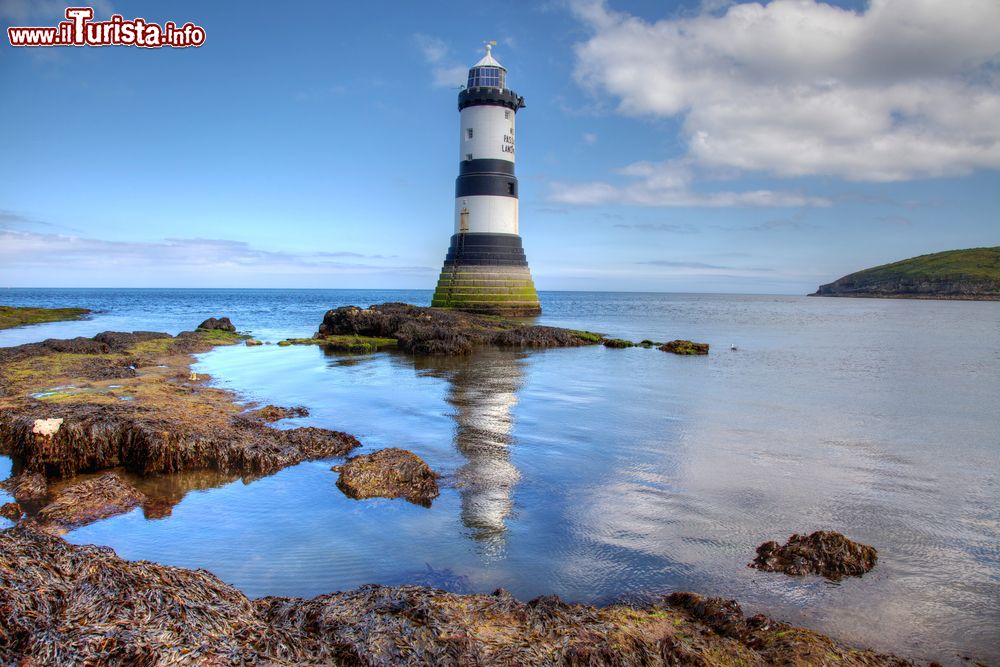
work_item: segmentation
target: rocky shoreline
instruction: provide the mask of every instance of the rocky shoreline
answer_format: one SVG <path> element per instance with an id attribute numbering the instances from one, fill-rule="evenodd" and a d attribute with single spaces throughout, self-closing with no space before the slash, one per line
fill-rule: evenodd
<path id="1" fill-rule="evenodd" d="M 853 648 L 819 634 L 758 615 L 747 619 L 736 602 L 684 592 L 661 597 L 646 604 L 617 604 L 601 607 L 567 603 L 552 595 L 522 603 L 501 589 L 490 595 L 460 595 L 418 586 L 371 586 L 309 599 L 270 597 L 252 600 L 204 570 L 191 571 L 147 562 L 122 560 L 109 548 L 71 545 L 25 522 L 0 534 L 0 663 L 48 665 L 608 665 L 790 665 L 901 666 L 914 664 L 892 655 Z"/>
<path id="2" fill-rule="evenodd" d="M 80 525 L 78 518 L 66 520 L 45 512 L 46 501 L 56 502 L 46 487 L 80 474 L 119 470 L 143 477 L 197 470 L 211 470 L 251 479 L 306 460 L 344 456 L 361 444 L 347 433 L 311 427 L 278 430 L 267 424 L 276 417 L 298 415 L 299 411 L 271 406 L 247 412 L 232 393 L 206 386 L 206 379 L 189 370 L 195 353 L 243 341 L 230 324 L 173 335 L 151 332 L 103 333 L 91 338 L 52 340 L 0 349 L 0 451 L 14 460 L 14 477 L 3 484 L 28 514 L 58 525 Z M 106 479 L 103 484 L 81 483 L 67 489 L 74 504 L 104 506 L 92 519 L 107 517 L 107 508 L 132 509 L 123 499 L 133 495 Z"/>

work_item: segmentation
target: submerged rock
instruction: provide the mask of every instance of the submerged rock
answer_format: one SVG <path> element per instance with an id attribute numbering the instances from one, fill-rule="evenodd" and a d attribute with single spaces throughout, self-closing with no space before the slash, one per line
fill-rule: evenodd
<path id="1" fill-rule="evenodd" d="M 144 518 L 151 520 L 161 519 L 172 515 L 172 511 L 175 504 L 174 500 L 169 498 L 147 498 L 142 505 Z"/>
<path id="2" fill-rule="evenodd" d="M 333 466 L 333 470 L 341 473 L 336 485 L 350 498 L 363 499 L 375 497 L 404 498 L 413 503 L 428 506 L 439 494 L 436 480 L 438 476 L 423 460 L 414 453 L 397 448 L 390 448 L 350 458 L 343 465 Z"/>
<path id="3" fill-rule="evenodd" d="M 115 473 L 107 473 L 99 477 L 74 484 L 58 492 L 51 503 L 44 507 L 39 513 L 38 520 L 65 528 L 81 526 L 102 519 L 128 512 L 146 501 L 146 496 L 124 481 Z"/>
<path id="4" fill-rule="evenodd" d="M 707 355 L 709 352 L 709 344 L 705 343 L 698 343 L 687 340 L 674 340 L 664 344 L 658 348 L 662 351 L 669 352 L 680 355 Z"/>
<path id="5" fill-rule="evenodd" d="M 499 588 L 493 595 L 460 595 L 417 586 L 368 586 L 309 599 L 274 597 L 251 600 L 205 570 L 187 570 L 144 561 L 122 561 L 109 547 L 76 546 L 39 531 L 29 520 L 0 533 L 0 664 L 229 665 L 501 665 L 619 665 L 837 665 L 841 667 L 900 667 L 913 664 L 891 655 L 856 649 L 816 633 L 758 616 L 746 620 L 736 603 L 688 594 L 660 598 L 649 604 L 598 607 L 566 603 L 552 595 L 523 603 Z"/>
<path id="6" fill-rule="evenodd" d="M 46 479 L 42 474 L 33 472 L 22 472 L 21 474 L 0 483 L 1 486 L 13 495 L 18 502 L 26 502 L 42 500 L 48 495 L 48 485 Z"/>
<path id="7" fill-rule="evenodd" d="M 622 349 L 625 348 L 635 347 L 636 345 L 634 342 L 622 339 L 603 339 L 603 345 L 608 348 Z"/>
<path id="8" fill-rule="evenodd" d="M 234 333 L 236 332 L 236 328 L 228 317 L 223 317 L 219 318 L 211 317 L 202 322 L 198 327 L 198 329 L 207 330 L 216 330 Z"/>
<path id="9" fill-rule="evenodd" d="M 817 574 L 836 581 L 846 576 L 860 576 L 872 569 L 877 564 L 877 551 L 873 547 L 852 541 L 840 533 L 829 531 L 817 531 L 809 535 L 793 534 L 783 546 L 772 540 L 757 547 L 757 556 L 749 566 L 765 571 L 794 575 Z"/>

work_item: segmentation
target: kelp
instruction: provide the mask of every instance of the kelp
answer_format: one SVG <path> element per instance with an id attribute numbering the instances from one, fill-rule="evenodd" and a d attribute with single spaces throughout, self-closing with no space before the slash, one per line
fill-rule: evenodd
<path id="1" fill-rule="evenodd" d="M 204 570 L 192 571 L 149 562 L 120 560 L 110 548 L 72 545 L 42 532 L 29 520 L 0 534 L 0 664 L 65 665 L 504 665 L 508 666 L 547 665 L 782 665 L 901 666 L 913 664 L 895 656 L 852 648 L 811 631 L 789 626 L 760 615 L 747 619 L 735 602 L 683 592 L 637 604 L 614 604 L 604 607 L 567 603 L 552 595 L 522 603 L 502 589 L 488 595 L 461 595 L 418 586 L 368 586 L 309 599 L 274 597 L 251 600 Z"/>
<path id="2" fill-rule="evenodd" d="M 590 333 L 545 326 L 526 325 L 519 321 L 446 309 L 421 307 L 400 303 L 386 303 L 363 309 L 351 305 L 328 311 L 313 339 L 322 340 L 354 336 L 370 338 L 395 340 L 401 350 L 416 354 L 435 354 L 458 355 L 471 353 L 478 346 L 546 348 L 551 347 L 569 347 L 593 344 L 601 341 Z"/>
<path id="3" fill-rule="evenodd" d="M 370 453 L 349 458 L 344 464 L 336 466 L 332 469 L 340 474 L 336 485 L 348 496 L 355 499 L 379 497 L 392 498 L 404 498 L 413 503 L 429 507 L 433 499 L 439 495 L 437 476 L 417 454 L 398 448 L 388 448 Z"/>
<path id="4" fill-rule="evenodd" d="M 793 534 L 783 546 L 771 540 L 757 547 L 757 558 L 749 565 L 763 571 L 778 572 L 793 575 L 817 574 L 832 580 L 838 580 L 848 576 L 861 576 L 875 567 L 878 559 L 876 548 L 853 541 L 841 534 L 833 531 L 816 531 L 808 535 Z"/>

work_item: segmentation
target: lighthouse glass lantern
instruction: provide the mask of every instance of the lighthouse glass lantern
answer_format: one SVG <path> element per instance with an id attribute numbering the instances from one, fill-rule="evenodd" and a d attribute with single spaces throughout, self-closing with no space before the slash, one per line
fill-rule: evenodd
<path id="1" fill-rule="evenodd" d="M 540 314 L 541 308 L 524 252 L 519 230 L 518 207 L 518 184 L 515 174 L 515 119 L 517 112 L 525 106 L 523 97 L 506 87 L 507 70 L 491 55 L 492 44 L 487 44 L 485 56 L 470 69 L 466 87 L 458 95 L 458 108 L 460 113 L 459 172 L 456 182 L 453 234 L 431 305 L 481 313 L 521 317 Z"/>

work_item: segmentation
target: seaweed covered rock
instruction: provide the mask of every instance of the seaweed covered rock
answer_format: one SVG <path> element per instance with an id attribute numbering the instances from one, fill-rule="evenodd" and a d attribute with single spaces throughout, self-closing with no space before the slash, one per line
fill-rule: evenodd
<path id="1" fill-rule="evenodd" d="M 709 344 L 705 343 L 698 343 L 687 340 L 673 340 L 662 345 L 658 349 L 665 352 L 669 352 L 679 355 L 707 355 L 709 352 Z"/>
<path id="2" fill-rule="evenodd" d="M 0 482 L 0 486 L 9 492 L 19 502 L 28 502 L 42 500 L 48 495 L 48 486 L 46 478 L 42 474 L 35 472 L 23 472 L 18 475 L 2 482 Z"/>
<path id="3" fill-rule="evenodd" d="M 14 502 L 8 502 L 0 506 L 0 516 L 17 523 L 23 515 L 24 511 L 18 503 Z"/>
<path id="4" fill-rule="evenodd" d="M 833 580 L 838 580 L 846 576 L 860 576 L 872 569 L 877 564 L 877 551 L 871 546 L 855 542 L 839 533 L 831 531 L 817 531 L 809 535 L 793 534 L 783 546 L 772 540 L 757 547 L 757 556 L 749 566 L 766 571 L 794 575 L 817 574 Z"/>
<path id="5" fill-rule="evenodd" d="M 247 418 L 256 419 L 269 423 L 285 419 L 300 417 L 305 417 L 309 415 L 309 410 L 303 406 L 287 407 L 281 407 L 273 405 L 268 405 L 251 411 L 242 416 Z"/>
<path id="6" fill-rule="evenodd" d="M 38 530 L 30 520 L 0 534 L 0 664 L 71 665 L 480 665 L 484 666 L 583 665 L 837 665 L 843 667 L 902 667 L 913 664 L 894 656 L 852 648 L 816 633 L 758 616 L 745 620 L 735 603 L 691 595 L 662 598 L 648 604 L 599 607 L 567 603 L 552 595 L 522 603 L 502 589 L 490 595 L 461 595 L 418 586 L 370 586 L 308 599 L 273 597 L 252 600 L 204 570 L 192 571 L 144 561 L 122 561 L 110 548 L 73 545 Z"/>
<path id="7" fill-rule="evenodd" d="M 210 317 L 201 323 L 198 327 L 198 329 L 205 330 L 215 330 L 233 333 L 236 333 L 236 328 L 228 317 L 214 318 L 216 317 Z"/>
<path id="8" fill-rule="evenodd" d="M 467 354 L 480 346 L 519 347 L 562 347 L 592 344 L 600 341 L 575 331 L 543 326 L 527 326 L 515 321 L 452 310 L 421 307 L 400 303 L 387 303 L 363 309 L 353 306 L 342 307 L 328 311 L 313 338 L 318 341 L 337 336 L 354 336 L 396 340 L 399 348 L 407 352 L 421 354 Z"/>
<path id="9" fill-rule="evenodd" d="M 375 497 L 396 498 L 405 498 L 412 503 L 428 506 L 439 494 L 436 480 L 438 476 L 417 454 L 398 448 L 390 448 L 350 458 L 342 465 L 334 466 L 333 470 L 341 473 L 336 485 L 350 498 L 363 499 Z"/>
<path id="10" fill-rule="evenodd" d="M 623 349 L 637 346 L 634 342 L 622 339 L 604 339 L 603 342 L 604 347 L 616 349 Z"/>
<path id="11" fill-rule="evenodd" d="M 20 326 L 52 322 L 82 319 L 91 312 L 88 308 L 53 308 L 31 307 L 17 307 L 0 305 L 0 329 L 5 329 Z"/>
<path id="12" fill-rule="evenodd" d="M 128 512 L 147 501 L 145 495 L 123 481 L 116 473 L 107 473 L 98 477 L 74 484 L 56 493 L 52 501 L 39 512 L 38 520 L 65 528 L 81 526 L 102 519 Z"/>
<path id="13" fill-rule="evenodd" d="M 103 333 L 91 339 L 56 340 L 0 349 L 0 453 L 12 456 L 19 470 L 37 474 L 40 481 L 119 467 L 141 475 L 208 469 L 245 476 L 268 474 L 310 458 L 342 457 L 361 443 L 349 434 L 312 427 L 280 430 L 269 427 L 261 417 L 243 419 L 241 407 L 232 393 L 204 385 L 189 372 L 193 354 L 240 341 L 234 333 L 218 331 L 183 332 L 176 337 L 155 333 Z"/>

